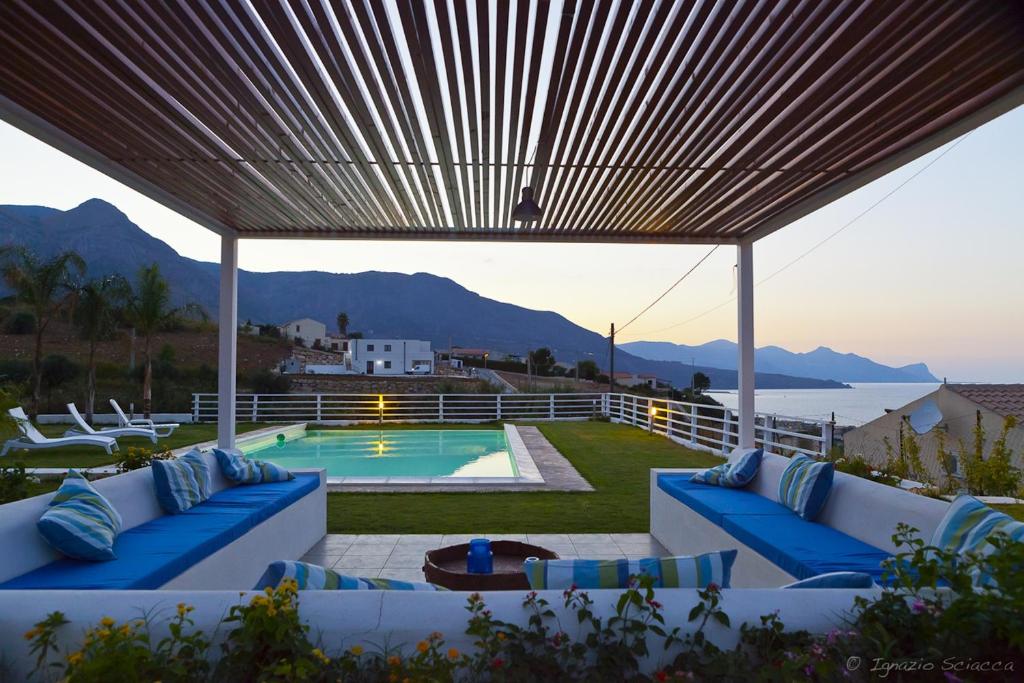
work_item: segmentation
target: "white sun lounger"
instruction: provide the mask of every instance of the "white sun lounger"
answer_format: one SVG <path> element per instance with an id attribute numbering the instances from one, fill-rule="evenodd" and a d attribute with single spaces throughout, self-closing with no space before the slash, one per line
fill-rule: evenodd
<path id="1" fill-rule="evenodd" d="M 67 407 L 77 426 L 67 431 L 64 436 L 73 436 L 77 434 L 101 435 L 115 438 L 136 436 L 150 439 L 155 444 L 158 438 L 155 430 L 151 427 L 136 426 L 103 428 L 98 431 L 88 424 L 78 410 L 74 403 L 68 403 Z"/>
<path id="2" fill-rule="evenodd" d="M 104 448 L 109 455 L 119 447 L 114 438 L 97 434 L 83 434 L 52 438 L 44 436 L 29 420 L 27 415 L 20 406 L 7 411 L 15 420 L 23 436 L 7 441 L 0 452 L 0 457 L 4 456 L 12 449 L 24 449 L 31 450 L 56 448 L 65 446 L 90 445 Z"/>
<path id="3" fill-rule="evenodd" d="M 158 437 L 162 438 L 170 436 L 176 428 L 181 425 L 177 423 L 154 423 L 152 419 L 146 418 L 139 418 L 129 419 L 115 399 L 111 398 L 109 401 L 111 405 L 118 417 L 120 427 L 145 426 L 151 428 L 156 432 Z"/>

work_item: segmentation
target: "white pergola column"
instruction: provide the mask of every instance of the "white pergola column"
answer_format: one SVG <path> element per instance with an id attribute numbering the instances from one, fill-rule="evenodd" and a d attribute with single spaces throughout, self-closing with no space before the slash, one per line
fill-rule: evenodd
<path id="1" fill-rule="evenodd" d="M 219 316 L 218 397 L 218 419 L 217 442 L 219 448 L 233 448 L 235 443 L 237 351 L 237 277 L 238 240 L 235 236 L 223 235 L 221 241 Z"/>
<path id="2" fill-rule="evenodd" d="M 751 448 L 755 446 L 754 412 L 754 311 L 753 298 L 754 282 L 752 269 L 753 263 L 753 241 L 739 243 L 737 248 L 738 330 L 738 376 L 739 418 L 738 445 L 742 448 Z"/>

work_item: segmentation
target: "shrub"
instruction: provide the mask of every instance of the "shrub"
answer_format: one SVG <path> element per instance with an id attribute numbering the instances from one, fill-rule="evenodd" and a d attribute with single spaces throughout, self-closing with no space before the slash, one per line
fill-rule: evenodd
<path id="1" fill-rule="evenodd" d="M 30 362 L 13 359 L 4 359 L 0 361 L 0 381 L 7 383 L 14 383 L 19 384 L 27 382 L 31 376 L 32 370 L 32 366 Z"/>
<path id="2" fill-rule="evenodd" d="M 285 375 L 266 370 L 260 370 L 251 374 L 249 378 L 249 384 L 252 392 L 259 394 L 285 394 L 289 393 L 291 385 L 291 379 Z"/>
<path id="3" fill-rule="evenodd" d="M 53 354 L 45 357 L 41 365 L 41 377 L 44 390 L 50 391 L 76 379 L 82 372 L 82 366 L 63 355 Z"/>
<path id="4" fill-rule="evenodd" d="M 28 475 L 24 466 L 20 462 L 10 466 L 0 466 L 0 504 L 11 502 L 29 497 L 30 493 L 30 485 L 39 481 L 35 478 Z"/>
<path id="5" fill-rule="evenodd" d="M 169 460 L 174 458 L 170 451 L 166 451 L 155 454 L 149 449 L 134 447 L 129 447 L 126 452 L 122 460 L 117 464 L 118 472 L 126 472 L 143 468 L 151 465 L 154 460 Z"/>
<path id="6" fill-rule="evenodd" d="M 35 333 L 36 323 L 35 317 L 32 313 L 25 311 L 20 311 L 12 314 L 5 319 L 3 330 L 5 334 L 16 335 L 29 335 Z"/>

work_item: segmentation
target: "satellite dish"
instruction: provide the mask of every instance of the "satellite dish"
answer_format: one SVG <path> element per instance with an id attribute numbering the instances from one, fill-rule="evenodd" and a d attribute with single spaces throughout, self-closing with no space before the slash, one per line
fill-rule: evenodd
<path id="1" fill-rule="evenodd" d="M 931 430 L 942 421 L 943 416 L 934 400 L 928 400 L 919 407 L 909 416 L 908 421 L 915 432 L 919 434 L 925 434 Z"/>

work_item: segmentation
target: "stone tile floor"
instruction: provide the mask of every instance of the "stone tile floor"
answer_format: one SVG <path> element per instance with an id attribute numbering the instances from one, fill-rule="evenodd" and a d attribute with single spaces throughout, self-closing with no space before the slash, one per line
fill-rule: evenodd
<path id="1" fill-rule="evenodd" d="M 606 534 L 479 534 L 420 535 L 327 535 L 303 557 L 303 561 L 327 567 L 344 574 L 368 577 L 384 577 L 400 580 L 423 581 L 422 567 L 425 552 L 431 549 L 466 542 L 472 538 L 488 538 L 492 540 L 515 540 L 541 546 L 557 553 L 563 558 L 609 559 L 665 556 L 669 552 L 647 533 Z"/>

